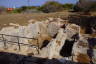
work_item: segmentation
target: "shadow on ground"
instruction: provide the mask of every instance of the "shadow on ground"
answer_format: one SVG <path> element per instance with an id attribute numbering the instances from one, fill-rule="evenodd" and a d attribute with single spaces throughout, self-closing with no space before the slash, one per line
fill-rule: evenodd
<path id="1" fill-rule="evenodd" d="M 50 59 L 52 60 L 49 59 L 36 57 L 30 56 L 26 56 L 17 54 L 4 52 L 0 52 L 0 64 L 82 64 L 80 63 L 75 63 L 71 61 L 68 61 L 64 60 L 64 63 L 62 63 L 56 59 Z"/>

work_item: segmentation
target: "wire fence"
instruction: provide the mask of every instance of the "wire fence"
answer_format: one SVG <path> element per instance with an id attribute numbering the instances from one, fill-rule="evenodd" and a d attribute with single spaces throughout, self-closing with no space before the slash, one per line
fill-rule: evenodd
<path id="1" fill-rule="evenodd" d="M 19 51 L 21 50 L 21 46 L 22 46 L 35 47 L 38 52 L 39 55 L 39 48 L 38 39 L 25 37 L 18 36 L 8 35 L 4 34 L 0 34 L 1 38 L 0 36 L 0 43 L 1 41 L 4 45 L 4 48 L 8 47 L 7 46 L 7 44 L 15 44 L 16 45 L 17 44 Z M 37 40 L 37 45 L 29 44 L 24 44 L 24 42 L 20 42 L 20 40 L 21 38 L 34 40 Z M 15 37 L 17 40 L 18 41 L 8 41 L 5 37 L 7 36 L 13 38 Z"/>

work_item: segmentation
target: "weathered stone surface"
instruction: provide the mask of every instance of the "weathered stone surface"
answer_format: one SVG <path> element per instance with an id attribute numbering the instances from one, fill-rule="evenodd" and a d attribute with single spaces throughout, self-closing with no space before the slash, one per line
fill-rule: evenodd
<path id="1" fill-rule="evenodd" d="M 57 33 L 59 29 L 59 27 L 55 24 L 52 22 L 53 23 L 49 23 L 48 26 L 47 30 L 49 35 L 52 37 L 56 34 L 57 34 Z"/>
<path id="2" fill-rule="evenodd" d="M 96 49 L 92 49 L 94 50 L 93 62 L 96 63 Z"/>
<path id="3" fill-rule="evenodd" d="M 27 26 L 18 26 L 18 28 L 13 27 L 9 27 L 3 28 L 0 32 L 0 34 L 6 34 L 4 35 L 4 39 L 8 40 L 5 42 L 9 41 L 13 41 L 10 43 L 14 42 L 18 42 L 18 38 L 13 36 L 20 36 L 19 41 L 19 43 L 28 44 L 37 45 L 37 42 L 40 42 L 41 46 L 42 44 L 42 43 L 44 40 L 49 38 L 49 36 L 45 36 L 47 35 L 46 25 L 44 23 L 39 22 L 32 24 L 32 23 Z M 35 51 L 31 50 L 30 49 L 32 47 L 23 46 L 21 50 L 23 50 L 23 52 L 21 53 L 27 54 L 25 53 L 29 53 L 28 51 L 30 50 L 30 54 L 31 53 L 33 52 L 31 51 L 35 52 L 36 50 Z M 12 44 L 7 44 L 7 48 L 10 49 L 12 49 L 16 51 L 17 49 L 18 51 L 18 44 L 14 44 L 17 46 L 15 46 Z M 35 39 L 42 38 L 40 39 L 41 41 L 38 41 L 33 39 L 21 38 L 22 37 L 35 38 Z M 0 46 L 1 48 L 4 47 L 4 43 L 0 42 L 1 45 Z M 11 36 L 5 36 L 6 35 L 13 35 Z M 45 34 L 45 35 L 41 35 L 44 34 Z M 2 36 L 1 37 L 2 39 Z"/>
<path id="4" fill-rule="evenodd" d="M 88 63 L 90 64 L 90 60 L 91 61 L 94 63 L 96 63 L 95 59 L 96 61 L 96 59 L 95 55 L 96 57 L 96 51 L 94 47 L 91 45 L 96 43 L 92 41 L 91 44 L 89 44 L 88 39 L 84 38 L 86 37 L 82 37 L 81 39 L 80 37 L 80 40 L 75 43 L 73 47 L 74 60 L 75 62 Z M 90 47 L 90 46 L 92 46 L 91 50 Z M 88 52 L 89 49 L 90 52 Z M 90 38 L 89 37 L 89 39 L 90 39 Z M 95 45 L 94 44 L 94 46 L 95 46 Z"/>
<path id="5" fill-rule="evenodd" d="M 78 33 L 79 35 L 79 28 L 81 28 L 77 25 L 73 24 L 68 24 L 66 27 L 67 39 L 69 40 L 73 39 L 71 37 L 76 34 Z"/>
<path id="6" fill-rule="evenodd" d="M 64 44 L 65 46 L 65 41 L 67 40 L 72 41 L 75 39 L 71 37 L 73 37 L 76 34 L 78 34 L 80 38 L 78 38 L 76 42 L 74 41 L 75 44 L 73 44 L 73 48 L 71 49 L 73 49 L 72 53 L 74 54 L 73 59 L 76 62 L 86 63 L 90 63 L 90 59 L 88 53 L 89 48 L 88 39 L 90 35 L 88 35 L 80 33 L 80 26 L 73 24 L 69 24 L 65 22 L 63 22 L 63 20 L 59 18 L 51 18 L 48 20 L 45 21 L 47 22 L 35 22 L 34 20 L 30 20 L 28 25 L 26 26 L 22 26 L 16 25 L 11 23 L 10 25 L 12 25 L 11 27 L 7 27 L 2 29 L 0 32 L 0 34 L 4 34 L 16 36 L 32 38 L 34 38 L 37 40 L 32 39 L 20 38 L 19 42 L 25 44 L 39 45 L 39 48 L 42 48 L 40 49 L 39 50 L 40 54 L 38 54 L 38 52 L 35 46 L 33 47 L 29 46 L 25 46 L 21 45 L 21 49 L 19 52 L 18 48 L 19 50 L 18 44 L 7 44 L 7 51 L 5 52 L 10 52 L 15 53 L 22 54 L 30 56 L 42 57 L 43 58 L 52 59 L 52 60 L 45 61 L 44 59 L 44 62 L 43 61 L 43 60 L 42 60 L 41 64 L 43 63 L 47 64 L 51 64 L 55 63 L 54 64 L 58 63 L 62 64 L 56 60 L 53 59 L 54 58 L 59 59 L 59 61 L 64 58 L 64 60 L 72 60 L 71 57 L 67 58 L 60 55 L 60 51 L 63 46 Z M 17 37 L 4 36 L 4 39 L 8 41 L 5 42 L 11 41 L 16 42 L 18 42 L 18 41 Z M 94 47 L 92 47 L 94 57 L 93 55 L 92 60 L 95 64 L 96 62 L 96 44 Z M 0 42 L 0 50 L 3 46 L 4 49 L 4 42 Z M 66 25 L 65 29 L 60 27 L 64 24 L 66 24 Z M 46 45 L 47 46 L 42 47 L 43 45 L 46 41 L 48 41 Z M 39 62 L 35 63 L 34 62 L 31 64 L 40 64 Z M 1 38 L 0 38 L 1 40 L 3 39 Z M 31 63 L 26 63 L 29 64 Z M 1 35 L 0 37 L 2 37 Z M 74 37 L 76 38 L 78 37 Z M 41 61 L 40 59 L 39 61 Z M 95 36 L 94 37 L 95 39 Z"/>
<path id="7" fill-rule="evenodd" d="M 48 43 L 47 47 L 43 48 L 41 52 L 41 56 L 45 57 L 46 59 L 46 57 L 50 59 L 55 58 L 60 58 L 60 54 L 59 53 L 62 47 L 63 46 L 67 36 L 66 33 L 65 34 L 63 29 L 60 29 L 56 38 L 56 39 L 51 40 L 49 44 Z"/>

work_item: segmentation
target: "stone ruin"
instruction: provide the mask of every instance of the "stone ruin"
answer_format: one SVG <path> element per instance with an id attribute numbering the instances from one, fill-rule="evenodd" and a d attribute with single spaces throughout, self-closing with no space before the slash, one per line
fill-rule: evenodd
<path id="1" fill-rule="evenodd" d="M 88 64 L 95 63 L 96 63 L 96 36 L 94 36 L 94 37 L 90 34 L 81 33 L 82 29 L 82 27 L 81 26 L 77 24 L 65 22 L 68 20 L 63 20 L 59 18 L 48 18 L 50 19 L 41 22 L 37 22 L 33 20 L 30 20 L 28 25 L 27 26 L 23 26 L 17 25 L 10 23 L 12 24 L 8 27 L 4 28 L 1 29 L 3 30 L 0 30 L 0 34 L 4 34 L 8 35 L 19 36 L 23 37 L 34 38 L 34 39 L 28 39 L 20 38 L 20 42 L 24 43 L 25 44 L 32 44 L 38 46 L 39 46 L 39 55 L 38 52 L 35 47 L 30 47 L 22 46 L 20 51 L 18 50 L 18 46 L 11 44 L 7 44 L 7 46 L 6 50 L 4 49 L 2 49 L 4 44 L 1 41 L 0 44 L 0 49 L 1 51 L 10 52 L 18 54 L 27 55 L 38 57 L 50 59 L 57 59 L 62 63 L 64 63 L 65 60 L 71 60 L 69 61 L 79 62 L 83 64 L 88 63 Z M 4 39 L 7 41 L 11 41 L 16 42 L 18 41 L 16 37 L 4 36 Z M 37 40 L 34 40 L 35 38 Z M 1 37 L 0 40 L 2 39 Z"/>

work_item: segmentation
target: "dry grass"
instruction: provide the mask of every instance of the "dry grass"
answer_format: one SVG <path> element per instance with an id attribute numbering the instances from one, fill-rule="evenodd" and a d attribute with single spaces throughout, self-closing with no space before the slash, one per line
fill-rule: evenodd
<path id="1" fill-rule="evenodd" d="M 16 23 L 21 25 L 25 25 L 29 23 L 27 22 L 31 19 L 40 20 L 44 20 L 48 18 L 49 17 L 63 17 L 61 18 L 66 17 L 68 16 L 69 12 L 58 12 L 56 13 L 49 13 L 47 14 L 43 13 L 39 13 L 25 14 L 1 14 L 0 17 L 0 27 L 3 28 L 1 27 L 5 27 L 9 26 L 9 23 Z"/>

